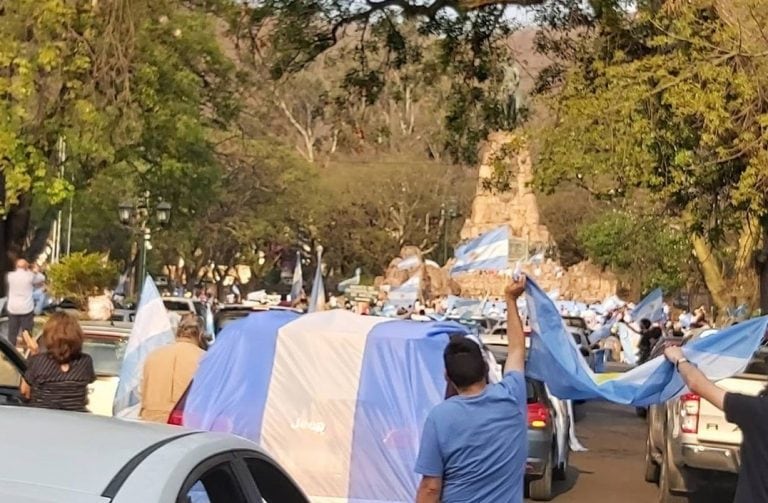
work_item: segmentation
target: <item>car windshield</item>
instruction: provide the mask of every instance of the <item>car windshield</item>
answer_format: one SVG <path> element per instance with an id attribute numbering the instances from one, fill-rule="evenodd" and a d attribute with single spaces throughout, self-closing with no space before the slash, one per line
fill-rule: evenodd
<path id="1" fill-rule="evenodd" d="M 527 403 L 534 403 L 538 401 L 538 394 L 536 388 L 534 384 L 530 379 L 526 379 L 526 383 Z"/>
<path id="2" fill-rule="evenodd" d="M 190 305 L 188 302 L 182 301 L 164 300 L 163 303 L 166 309 L 170 311 L 185 312 L 190 312 Z"/>
<path id="3" fill-rule="evenodd" d="M 86 334 L 83 344 L 83 352 L 91 356 L 94 365 L 94 369 L 97 376 L 114 377 L 119 376 L 120 369 L 122 364 L 127 338 L 114 337 L 92 336 Z"/>
<path id="4" fill-rule="evenodd" d="M 216 315 L 215 324 L 216 332 L 219 332 L 225 327 L 229 324 L 237 320 L 248 316 L 252 311 L 250 310 L 229 310 L 221 311 Z"/>

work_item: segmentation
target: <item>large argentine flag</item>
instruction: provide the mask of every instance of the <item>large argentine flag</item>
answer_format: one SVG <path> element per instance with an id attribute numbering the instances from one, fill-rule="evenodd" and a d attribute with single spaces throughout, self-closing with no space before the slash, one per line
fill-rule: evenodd
<path id="1" fill-rule="evenodd" d="M 509 232 L 507 226 L 503 226 L 486 233 L 456 248 L 455 255 L 456 261 L 451 270 L 452 275 L 466 272 L 487 271 L 501 271 L 509 268 Z"/>
<path id="2" fill-rule="evenodd" d="M 663 308 L 663 292 L 659 287 L 650 293 L 642 300 L 637 305 L 631 313 L 632 321 L 639 321 L 643 319 L 647 319 L 653 323 L 663 320 L 664 315 Z"/>
<path id="3" fill-rule="evenodd" d="M 140 302 L 128 342 L 126 347 L 120 372 L 119 381 L 113 405 L 113 416 L 128 418 L 138 418 L 140 409 L 140 386 L 144 363 L 148 355 L 154 350 L 160 347 L 174 342 L 174 337 L 169 317 L 159 293 L 152 278 L 147 276 L 142 290 Z"/>
<path id="4" fill-rule="evenodd" d="M 685 389 L 685 385 L 670 363 L 660 356 L 624 374 L 618 378 L 598 385 L 595 378 L 565 327 L 556 307 L 549 297 L 529 277 L 526 287 L 526 295 L 532 331 L 531 344 L 526 370 L 527 375 L 545 382 L 556 397 L 563 399 L 604 399 L 619 403 L 643 406 L 664 402 L 682 393 Z M 733 326 L 708 337 L 693 340 L 684 346 L 683 350 L 687 358 L 694 363 L 713 381 L 734 375 L 744 370 L 765 336 L 768 325 L 768 317 L 762 317 Z"/>
<path id="5" fill-rule="evenodd" d="M 425 323 L 355 315 L 340 309 L 303 315 L 276 311 L 257 313 L 226 326 L 201 363 L 185 405 L 184 424 L 193 428 L 234 433 L 260 443 L 295 479 L 314 502 L 413 502 L 419 480 L 414 469 L 422 427 L 431 408 L 444 399 L 446 387 L 442 354 L 451 334 L 467 334 L 466 328 L 454 323 Z"/>

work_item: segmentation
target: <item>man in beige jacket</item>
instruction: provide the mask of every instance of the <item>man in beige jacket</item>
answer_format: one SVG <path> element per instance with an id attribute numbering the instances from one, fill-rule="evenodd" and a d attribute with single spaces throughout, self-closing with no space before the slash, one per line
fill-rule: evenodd
<path id="1" fill-rule="evenodd" d="M 143 420 L 163 423 L 167 422 L 169 415 L 173 408 L 189 385 L 197 369 L 200 360 L 205 353 L 201 348 L 201 343 L 203 336 L 203 331 L 196 315 L 190 313 L 183 316 L 180 320 L 176 334 L 176 343 L 159 348 L 151 353 L 147 358 L 144 366 L 141 387 L 141 405 L 140 416 Z"/>

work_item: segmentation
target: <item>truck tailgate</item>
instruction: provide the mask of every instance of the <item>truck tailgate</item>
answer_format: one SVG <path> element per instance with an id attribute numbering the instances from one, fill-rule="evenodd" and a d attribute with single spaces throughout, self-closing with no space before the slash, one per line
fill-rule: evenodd
<path id="1" fill-rule="evenodd" d="M 707 401 L 701 398 L 699 415 L 698 438 L 699 442 L 705 442 L 729 444 L 740 444 L 742 440 L 741 430 L 736 425 L 726 421 L 725 414 Z M 765 386 L 766 376 L 749 374 L 725 379 L 717 382 L 718 386 L 728 391 L 748 395 L 757 396 Z"/>

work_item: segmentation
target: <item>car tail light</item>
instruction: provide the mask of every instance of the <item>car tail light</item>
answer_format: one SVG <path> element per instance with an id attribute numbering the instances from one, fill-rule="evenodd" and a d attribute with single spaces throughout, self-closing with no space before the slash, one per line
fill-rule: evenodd
<path id="1" fill-rule="evenodd" d="M 698 429 L 700 405 L 700 398 L 697 394 L 689 393 L 682 396 L 680 400 L 681 402 L 680 412 L 681 420 L 681 430 L 685 433 L 697 433 Z"/>
<path id="2" fill-rule="evenodd" d="M 548 408 L 542 404 L 537 402 L 528 404 L 528 426 L 534 428 L 545 428 L 549 421 L 550 416 Z"/>
<path id="3" fill-rule="evenodd" d="M 167 424 L 172 425 L 179 426 L 183 426 L 184 413 L 186 402 L 187 397 L 192 384 L 190 383 L 172 410 L 167 420 Z"/>
<path id="4" fill-rule="evenodd" d="M 167 424 L 177 426 L 183 426 L 183 416 L 184 414 L 182 409 L 178 408 L 174 408 L 171 412 L 168 419 Z"/>

